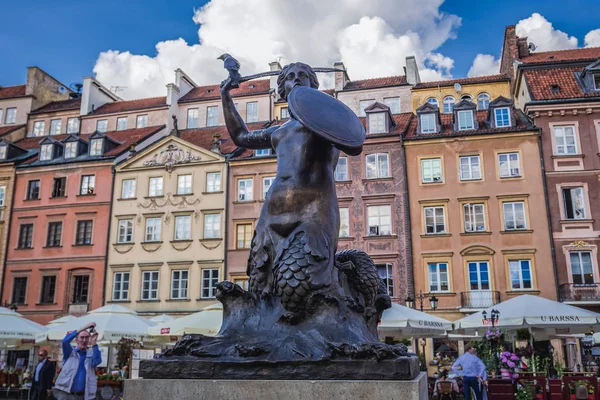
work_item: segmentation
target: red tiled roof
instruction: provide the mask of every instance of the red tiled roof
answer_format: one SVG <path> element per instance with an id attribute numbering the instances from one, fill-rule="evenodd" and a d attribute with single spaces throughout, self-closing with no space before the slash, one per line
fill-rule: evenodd
<path id="1" fill-rule="evenodd" d="M 9 126 L 0 127 L 0 137 L 1 137 L 16 130 L 23 128 L 26 125 L 7 125 Z"/>
<path id="2" fill-rule="evenodd" d="M 220 126 L 180 130 L 182 139 L 208 150 L 212 150 L 213 136 L 216 132 L 220 137 L 220 150 L 222 154 L 229 154 L 235 151 L 238 147 L 232 140 L 228 133 L 227 129 L 225 125 Z M 263 128 L 267 122 L 258 122 L 256 123 L 248 123 L 247 126 L 249 130 L 255 130 Z"/>
<path id="3" fill-rule="evenodd" d="M 426 82 L 422 82 L 414 86 L 414 89 L 428 88 L 432 88 L 440 86 L 443 87 L 448 86 L 452 86 L 456 83 L 463 84 L 472 84 L 485 83 L 500 82 L 504 81 L 508 82 L 509 78 L 504 74 L 498 74 L 485 76 L 463 78 L 447 80 Z"/>
<path id="4" fill-rule="evenodd" d="M 181 103 L 197 101 L 202 101 L 216 99 L 220 99 L 220 85 L 215 85 L 202 86 L 191 89 L 187 94 L 180 98 L 178 102 Z M 254 80 L 241 83 L 239 88 L 230 90 L 231 96 L 235 97 L 264 94 L 269 92 L 270 88 L 270 80 L 266 79 Z"/>
<path id="5" fill-rule="evenodd" d="M 161 97 L 147 98 L 132 100 L 111 102 L 103 105 L 91 113 L 90 115 L 107 114 L 139 110 L 154 108 L 166 107 L 166 95 Z"/>
<path id="6" fill-rule="evenodd" d="M 56 112 L 74 110 L 79 110 L 81 103 L 81 97 L 76 99 L 72 99 L 60 101 L 54 101 L 31 112 L 30 114 L 34 114 Z"/>
<path id="7" fill-rule="evenodd" d="M 453 114 L 441 114 L 442 130 L 440 133 L 432 134 L 417 134 L 417 124 L 418 120 L 415 116 L 410 122 L 410 125 L 404 137 L 407 140 L 414 140 L 455 136 L 466 136 L 490 133 L 516 132 L 535 128 L 531 125 L 525 124 L 521 119 L 517 111 L 513 111 L 513 120 L 516 121 L 516 126 L 500 128 L 488 128 L 487 122 L 488 110 L 476 111 L 476 118 L 479 124 L 479 129 L 475 130 L 461 131 L 454 131 L 452 122 Z"/>
<path id="8" fill-rule="evenodd" d="M 576 61 L 595 60 L 600 58 L 600 47 L 587 47 L 589 48 L 584 48 L 564 50 L 559 50 L 533 53 L 530 55 L 522 58 L 521 61 L 526 64 L 533 63 L 551 63 L 569 61 Z"/>
<path id="9" fill-rule="evenodd" d="M 413 117 L 413 112 L 408 113 L 394 114 L 392 116 L 394 121 L 396 125 L 393 131 L 388 133 L 380 134 L 367 134 L 367 139 L 371 137 L 383 136 L 392 135 L 401 135 L 405 133 L 410 124 L 411 120 Z M 364 128 L 367 129 L 367 117 L 359 117 L 360 120 Z"/>
<path id="10" fill-rule="evenodd" d="M 600 92 L 593 92 L 585 93 L 581 88 L 575 75 L 576 72 L 583 72 L 583 68 L 579 67 L 555 67 L 551 68 L 528 70 L 524 70 L 524 74 L 530 91 L 532 100 L 541 100 L 564 99 L 590 97 L 600 97 Z M 558 92 L 553 92 L 552 85 L 558 85 Z"/>
<path id="11" fill-rule="evenodd" d="M 4 87 L 0 88 L 0 99 L 19 97 L 22 97 L 26 95 L 26 85 L 17 85 L 19 86 L 14 86 Z"/>
<path id="12" fill-rule="evenodd" d="M 407 84 L 406 77 L 407 76 L 401 75 L 397 76 L 393 76 L 367 79 L 362 80 L 350 81 L 344 86 L 343 91 L 353 90 L 370 89 L 393 86 L 403 85 Z"/>

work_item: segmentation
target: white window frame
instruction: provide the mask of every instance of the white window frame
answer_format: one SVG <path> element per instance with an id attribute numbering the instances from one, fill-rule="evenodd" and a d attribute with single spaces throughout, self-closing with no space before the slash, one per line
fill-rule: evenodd
<path id="1" fill-rule="evenodd" d="M 340 224 L 339 237 L 341 238 L 345 238 L 350 237 L 350 225 L 349 208 L 345 207 L 341 207 L 343 208 L 339 208 L 340 218 Z"/>
<path id="2" fill-rule="evenodd" d="M 5 160 L 7 157 L 7 147 L 9 146 L 3 145 L 1 146 L 0 147 L 0 158 L 1 160 Z"/>
<path id="3" fill-rule="evenodd" d="M 565 220 L 569 220 L 588 219 L 588 213 L 587 209 L 585 188 L 582 186 L 576 186 L 572 187 L 561 187 L 561 194 L 563 203 L 564 217 Z M 573 215 L 573 219 L 568 217 L 568 210 L 565 193 L 566 191 L 570 191 L 572 194 L 574 190 L 575 191 L 579 192 L 578 195 L 579 198 L 582 203 L 583 214 L 581 216 L 577 216 L 577 208 L 574 203 L 574 198 L 571 194 L 572 206 L 571 211 Z"/>
<path id="4" fill-rule="evenodd" d="M 451 114 L 453 111 L 454 106 L 456 102 L 456 101 L 453 96 L 445 96 L 443 100 L 443 113 L 446 114 Z"/>
<path id="5" fill-rule="evenodd" d="M 246 104 L 246 122 L 250 123 L 259 121 L 258 112 L 258 102 L 249 102 L 247 103 Z"/>
<path id="6" fill-rule="evenodd" d="M 450 292 L 450 275 L 449 266 L 448 262 L 427 262 L 428 288 L 429 293 L 446 293 Z M 437 290 L 432 289 L 434 282 L 437 286 Z M 435 266 L 435 271 L 430 270 L 432 266 Z M 447 289 L 442 289 L 444 282 Z M 445 273 L 445 280 L 442 280 L 442 276 Z M 445 271 L 446 272 L 442 272 L 442 267 L 445 267 Z"/>
<path id="7" fill-rule="evenodd" d="M 572 281 L 575 286 L 582 286 L 594 284 L 595 285 L 597 284 L 594 272 L 595 265 L 593 255 L 595 254 L 589 250 L 579 250 L 577 251 L 570 251 L 568 260 L 569 264 Z M 586 276 L 584 268 L 583 257 L 582 258 L 583 253 L 589 254 L 590 264 L 590 268 L 592 276 L 592 282 L 585 283 L 585 276 Z M 573 269 L 573 264 L 571 256 L 576 254 L 577 256 L 580 270 L 578 275 L 581 277 L 582 283 L 575 283 L 575 276 Z"/>
<path id="8" fill-rule="evenodd" d="M 423 214 L 425 230 L 425 235 L 432 235 L 447 234 L 447 223 L 445 213 L 445 206 L 429 206 L 423 208 Z M 428 217 L 431 217 L 432 224 L 429 224 L 432 228 L 432 232 L 428 232 L 428 222 Z M 441 216 L 441 220 L 442 224 L 440 224 L 438 220 L 440 217 L 437 212 L 440 208 L 442 211 Z M 438 231 L 438 225 L 442 225 L 444 227 Z"/>
<path id="9" fill-rule="evenodd" d="M 3 123 L 3 114 L 4 116 L 3 112 L 4 110 L 0 108 L 0 125 L 4 124 Z"/>
<path id="10" fill-rule="evenodd" d="M 188 299 L 189 279 L 189 270 L 171 270 L 171 278 L 170 299 L 177 300 L 181 300 Z M 177 292 L 175 295 L 175 290 Z"/>
<path id="11" fill-rule="evenodd" d="M 136 179 L 134 178 L 132 179 L 124 179 L 122 182 L 122 187 L 121 198 L 124 199 L 132 199 L 136 198 Z"/>
<path id="12" fill-rule="evenodd" d="M 390 176 L 389 156 L 388 153 L 372 153 L 365 156 L 366 176 L 367 179 L 378 179 L 389 178 Z"/>
<path id="13" fill-rule="evenodd" d="M 368 118 L 369 128 L 369 134 L 386 133 L 386 120 L 385 122 L 386 112 L 378 112 L 376 113 L 370 113 L 367 118 Z"/>
<path id="14" fill-rule="evenodd" d="M 221 213 L 205 213 L 204 216 L 204 229 L 203 231 L 204 235 L 204 239 L 221 239 Z"/>
<path id="15" fill-rule="evenodd" d="M 40 151 L 40 155 L 39 157 L 40 161 L 45 161 L 52 160 L 54 151 L 54 144 L 45 144 L 41 146 Z"/>
<path id="16" fill-rule="evenodd" d="M 45 136 L 45 121 L 41 120 L 43 121 L 34 121 L 33 128 L 33 132 L 32 136 L 35 137 Z"/>
<path id="17" fill-rule="evenodd" d="M 434 105 L 439 108 L 439 101 L 438 99 L 434 97 L 431 97 L 427 99 L 426 102 L 427 103 Z"/>
<path id="18" fill-rule="evenodd" d="M 73 118 L 68 118 L 67 123 L 67 132 L 68 134 L 73 133 L 78 133 L 80 129 L 80 123 L 79 118 L 75 117 L 71 117 Z"/>
<path id="19" fill-rule="evenodd" d="M 442 162 L 441 158 L 430 158 L 426 159 L 421 159 L 421 183 L 440 183 L 444 181 L 443 176 Z M 436 174 L 436 170 L 439 170 L 439 178 Z M 437 162 L 437 166 L 435 165 Z"/>
<path id="20" fill-rule="evenodd" d="M 349 180 L 348 173 L 348 157 L 344 156 L 340 156 L 334 172 L 335 181 L 347 181 Z"/>
<path id="21" fill-rule="evenodd" d="M 391 235 L 393 231 L 393 225 L 391 209 L 391 205 L 387 204 L 380 205 L 372 205 L 367 207 L 367 216 L 368 236 L 382 236 Z M 389 218 L 389 222 L 385 220 Z"/>
<path id="22" fill-rule="evenodd" d="M 18 108 L 12 107 L 10 108 L 6 108 L 6 112 L 5 121 L 6 124 L 12 124 L 16 123 L 17 109 Z"/>
<path id="23" fill-rule="evenodd" d="M 236 225 L 236 249 L 247 249 L 251 248 L 252 232 L 252 223 L 240 223 Z"/>
<path id="24" fill-rule="evenodd" d="M 205 299 L 206 298 L 214 298 L 216 294 L 216 285 L 219 280 L 219 269 L 202 269 L 201 284 L 201 298 Z M 208 295 L 205 294 L 205 291 L 208 291 Z"/>
<path id="25" fill-rule="evenodd" d="M 419 115 L 420 123 L 420 132 L 423 134 L 437 133 L 436 119 L 435 121 L 435 114 L 431 113 L 425 113 Z"/>
<path id="26" fill-rule="evenodd" d="M 532 264 L 530 259 L 515 259 L 513 260 L 508 260 L 509 268 L 509 290 L 517 291 L 524 290 L 531 290 L 534 288 L 533 275 Z M 525 287 L 525 282 L 523 276 L 523 272 L 522 263 L 527 262 L 529 270 L 530 278 L 529 283 L 531 287 Z M 519 287 L 517 288 L 513 287 L 513 271 L 518 273 L 519 283 Z"/>
<path id="27" fill-rule="evenodd" d="M 106 119 L 101 119 L 103 120 L 98 120 L 96 126 L 96 130 L 99 132 L 106 132 L 108 128 L 108 120 Z"/>
<path id="28" fill-rule="evenodd" d="M 143 271 L 142 273 L 141 296 L 141 300 L 158 300 L 159 288 L 159 271 Z M 144 286 L 148 282 L 148 289 L 145 289 Z"/>
<path id="29" fill-rule="evenodd" d="M 280 119 L 285 119 L 289 118 L 289 111 L 288 107 L 282 107 L 280 110 Z"/>
<path id="30" fill-rule="evenodd" d="M 116 129 L 117 131 L 126 130 L 128 129 L 128 117 L 118 117 L 117 120 L 116 124 Z"/>
<path id="31" fill-rule="evenodd" d="M 218 114 L 218 106 L 207 106 L 207 120 L 206 125 L 207 127 L 211 127 L 218 126 L 218 119 L 219 115 Z"/>
<path id="32" fill-rule="evenodd" d="M 112 301 L 129 301 L 130 277 L 130 272 L 115 272 L 113 275 L 113 280 Z M 124 287 L 126 283 L 126 289 Z"/>
<path id="33" fill-rule="evenodd" d="M 164 195 L 164 191 L 163 178 L 162 176 L 158 177 L 150 177 L 148 183 L 148 196 L 151 197 L 155 197 L 162 196 Z"/>
<path id="34" fill-rule="evenodd" d="M 470 155 L 466 156 L 459 156 L 460 181 L 477 180 L 482 180 L 482 174 L 481 159 L 480 155 Z M 467 161 L 466 163 L 463 163 L 463 159 Z"/>
<path id="35" fill-rule="evenodd" d="M 198 123 L 199 119 L 199 109 L 197 108 L 189 108 L 187 111 L 187 118 L 186 125 L 188 129 L 194 129 L 199 127 Z"/>
<path id="36" fill-rule="evenodd" d="M 519 152 L 510 152 L 506 153 L 498 153 L 498 162 L 499 178 L 513 178 L 522 176 L 521 172 L 520 157 Z M 506 164 L 506 168 L 502 167 Z"/>
<path id="37" fill-rule="evenodd" d="M 180 195 L 186 195 L 191 194 L 193 193 L 192 180 L 192 174 L 181 174 L 183 175 L 178 175 L 177 180 L 177 194 Z"/>
<path id="38" fill-rule="evenodd" d="M 267 177 L 263 177 L 262 180 L 262 200 L 266 199 L 267 194 L 275 179 L 275 176 L 271 176 Z"/>
<path id="39" fill-rule="evenodd" d="M 478 110 L 486 110 L 489 108 L 490 98 L 489 94 L 487 93 L 480 93 L 477 98 L 477 106 Z"/>
<path id="40" fill-rule="evenodd" d="M 576 130 L 574 125 L 562 125 L 560 126 L 553 126 L 554 147 L 554 151 L 556 155 L 577 155 L 579 150 L 578 149 L 577 137 Z M 573 144 L 567 144 L 567 139 L 572 136 Z M 570 130 L 570 133 L 567 133 L 567 130 Z M 559 145 L 559 141 L 563 143 Z M 571 147 L 573 150 L 569 150 Z"/>
<path id="41" fill-rule="evenodd" d="M 80 189 L 79 195 L 87 195 L 94 194 L 95 192 L 95 175 L 82 175 Z M 91 193 L 89 193 L 89 192 L 91 188 Z"/>
<path id="42" fill-rule="evenodd" d="M 50 121 L 50 126 L 49 135 L 60 135 L 62 130 L 62 120 L 60 119 L 54 119 Z"/>
<path id="43" fill-rule="evenodd" d="M 253 199 L 253 178 L 247 178 L 245 179 L 238 179 L 237 186 L 237 202 L 252 201 Z"/>
<path id="44" fill-rule="evenodd" d="M 211 172 L 207 173 L 207 184 L 206 191 L 209 193 L 217 192 L 221 191 L 221 172 Z"/>
<path id="45" fill-rule="evenodd" d="M 393 114 L 397 114 L 401 113 L 401 102 L 400 97 L 389 97 L 383 99 L 383 103 L 390 108 L 390 112 Z M 397 103 L 397 108 L 396 106 Z"/>
<path id="46" fill-rule="evenodd" d="M 377 100 L 373 99 L 369 99 L 365 100 L 360 100 L 359 103 L 359 117 L 364 117 L 366 116 L 365 109 L 372 105 Z"/>
<path id="47" fill-rule="evenodd" d="M 486 223 L 485 204 L 483 203 L 465 203 L 463 205 L 464 231 L 470 233 L 483 232 L 487 231 Z M 481 224 L 477 223 L 481 221 Z"/>
<path id="48" fill-rule="evenodd" d="M 395 290 L 394 267 L 393 263 L 386 263 L 382 264 L 376 264 L 378 274 L 383 283 L 386 287 L 389 296 L 394 297 Z M 384 267 L 385 274 L 380 274 L 380 266 Z"/>
<path id="49" fill-rule="evenodd" d="M 104 139 L 102 138 L 96 138 L 91 140 L 90 149 L 90 156 L 102 156 L 103 144 Z"/>
<path id="50" fill-rule="evenodd" d="M 144 242 L 158 242 L 161 240 L 162 228 L 162 221 L 161 217 L 147 217 L 145 223 L 145 229 Z"/>
<path id="51" fill-rule="evenodd" d="M 192 215 L 175 215 L 174 232 L 174 236 L 173 241 L 187 241 L 192 240 Z"/>
<path id="52" fill-rule="evenodd" d="M 0 206 L 5 206 L 6 188 L 7 187 L 3 185 L 1 186 L 0 187 Z"/>
<path id="53" fill-rule="evenodd" d="M 148 126 L 148 115 L 146 114 L 142 114 L 144 115 L 140 115 L 136 116 L 136 128 L 144 128 Z"/>
<path id="54" fill-rule="evenodd" d="M 502 203 L 503 214 L 504 220 L 504 227 L 505 231 L 523 230 L 527 230 L 527 216 L 525 208 L 525 201 L 515 201 L 513 202 L 506 202 Z M 523 226 L 518 228 L 517 224 L 517 214 L 519 211 L 516 206 L 520 204 L 522 206 L 523 218 Z M 513 228 L 508 228 L 508 222 L 512 222 Z M 510 216 L 510 219 L 506 218 Z"/>
<path id="55" fill-rule="evenodd" d="M 133 243 L 134 233 L 134 226 L 133 219 L 122 219 L 118 220 L 117 243 Z M 127 240 L 128 238 L 129 236 L 129 240 Z"/>
<path id="56" fill-rule="evenodd" d="M 495 127 L 500 128 L 505 127 L 509 127 L 512 125 L 511 122 L 510 107 L 499 107 L 494 109 L 494 115 Z M 508 117 L 508 120 L 505 124 L 504 120 L 504 116 Z M 506 113 L 505 115 L 503 114 Z"/>
<path id="57" fill-rule="evenodd" d="M 255 156 L 259 157 L 263 156 L 267 156 L 271 155 L 271 149 L 269 148 L 265 148 L 267 149 L 256 149 L 255 152 Z"/>
<path id="58" fill-rule="evenodd" d="M 471 110 L 459 110 L 458 112 L 457 110 L 458 124 L 459 130 L 472 130 L 475 128 L 474 121 L 474 112 Z M 462 119 L 466 118 L 466 120 Z"/>
<path id="59" fill-rule="evenodd" d="M 76 158 L 78 155 L 78 144 L 80 144 L 76 141 L 66 142 L 65 147 L 64 157 L 65 159 Z"/>

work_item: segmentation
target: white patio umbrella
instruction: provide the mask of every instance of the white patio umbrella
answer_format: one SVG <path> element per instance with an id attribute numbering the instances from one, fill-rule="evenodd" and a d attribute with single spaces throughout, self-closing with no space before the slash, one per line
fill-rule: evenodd
<path id="1" fill-rule="evenodd" d="M 495 309 L 500 313 L 495 326 L 501 329 L 510 330 L 525 328 L 531 328 L 532 332 L 540 331 L 549 336 L 582 333 L 600 329 L 600 314 L 537 296 L 527 295 L 521 295 L 498 304 L 485 310 L 480 311 L 454 322 L 455 333 L 464 334 L 477 333 L 484 337 L 486 332 L 491 326 L 491 311 Z M 487 313 L 488 321 L 483 318 L 483 311 Z"/>
<path id="2" fill-rule="evenodd" d="M 44 331 L 37 334 L 35 340 L 37 344 L 48 342 L 48 330 L 53 329 L 63 324 L 71 321 L 77 318 L 71 315 L 67 315 L 60 318 L 51 321 L 44 327 L 46 328 Z"/>
<path id="3" fill-rule="evenodd" d="M 162 315 L 159 315 L 149 319 L 152 322 L 156 324 L 158 324 L 174 320 L 175 318 L 169 315 L 165 314 L 160 314 Z"/>
<path id="4" fill-rule="evenodd" d="M 95 322 L 99 341 L 117 341 L 124 337 L 140 340 L 147 340 L 151 338 L 147 335 L 148 328 L 154 324 L 149 320 L 140 316 L 134 311 L 119 305 L 109 305 L 94 310 L 83 316 L 72 320 L 63 324 L 51 327 L 48 331 L 47 336 L 48 340 L 61 340 L 65 337 L 67 333 L 81 328 L 91 322 Z"/>
<path id="5" fill-rule="evenodd" d="M 45 332 L 46 328 L 42 325 L 23 317 L 22 315 L 4 307 L 0 307 L 0 345 L 14 345 L 19 343 L 23 340 L 31 340 L 35 339 L 37 334 Z"/>
<path id="6" fill-rule="evenodd" d="M 389 336 L 409 338 L 413 337 L 417 338 L 432 337 L 445 337 L 448 331 L 452 330 L 452 323 L 444 319 L 397 304 L 393 303 L 391 308 L 384 311 L 378 329 L 379 335 L 384 337 Z"/>
<path id="7" fill-rule="evenodd" d="M 154 336 L 181 336 L 184 334 L 203 334 L 209 336 L 215 336 L 219 331 L 222 323 L 223 309 L 221 303 L 215 303 L 204 308 L 199 312 L 192 314 L 150 327 L 148 330 L 149 335 Z"/>

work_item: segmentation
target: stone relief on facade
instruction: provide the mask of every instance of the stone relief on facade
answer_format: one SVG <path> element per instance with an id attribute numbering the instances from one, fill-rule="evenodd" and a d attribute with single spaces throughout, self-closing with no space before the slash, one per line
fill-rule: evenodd
<path id="1" fill-rule="evenodd" d="M 195 199 L 196 200 L 192 200 L 186 196 L 178 196 L 181 200 L 177 202 L 173 198 L 172 193 L 167 193 L 165 199 L 161 203 L 161 198 L 149 198 L 146 202 L 142 202 L 138 203 L 138 207 L 146 209 L 153 210 L 167 206 L 171 206 L 176 207 L 181 209 L 196 205 L 201 203 L 200 197 Z"/>
<path id="2" fill-rule="evenodd" d="M 187 151 L 173 144 L 169 144 L 166 149 L 162 150 L 161 152 L 154 155 L 153 159 L 143 163 L 144 166 L 164 166 L 167 172 L 171 173 L 175 164 L 184 164 L 201 160 L 200 156 L 193 156 L 190 151 Z"/>

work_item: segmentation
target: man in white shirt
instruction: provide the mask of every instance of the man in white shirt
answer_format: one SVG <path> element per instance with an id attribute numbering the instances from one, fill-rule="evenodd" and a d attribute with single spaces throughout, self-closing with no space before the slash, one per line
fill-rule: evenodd
<path id="1" fill-rule="evenodd" d="M 487 378 L 486 368 L 484 364 L 476 354 L 477 352 L 475 348 L 470 345 L 465 345 L 465 353 L 457 359 L 452 368 L 452 371 L 458 375 L 463 377 L 463 382 L 464 396 L 465 400 L 471 400 L 471 389 L 473 389 L 477 400 L 482 400 L 482 394 L 480 386 L 480 382 L 485 381 Z M 460 365 L 461 369 L 458 368 Z"/>

